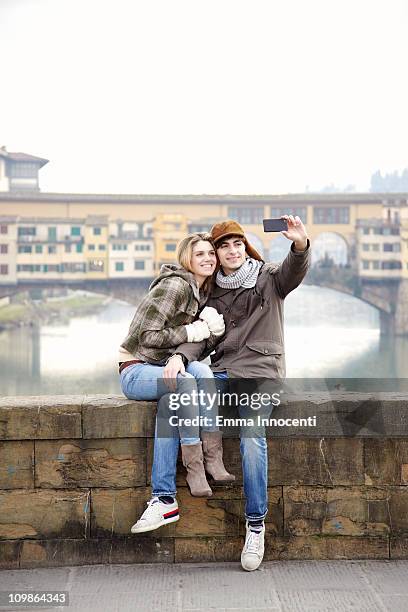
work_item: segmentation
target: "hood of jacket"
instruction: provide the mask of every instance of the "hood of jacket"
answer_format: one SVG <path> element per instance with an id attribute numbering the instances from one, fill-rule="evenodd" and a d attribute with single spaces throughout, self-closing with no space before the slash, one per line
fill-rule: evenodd
<path id="1" fill-rule="evenodd" d="M 189 272 L 185 268 L 178 264 L 162 264 L 158 277 L 154 279 L 149 288 L 149 291 L 163 280 L 167 278 L 176 276 L 181 278 L 189 284 L 193 291 L 193 293 L 199 303 L 200 303 L 200 294 L 198 285 L 193 273 Z"/>

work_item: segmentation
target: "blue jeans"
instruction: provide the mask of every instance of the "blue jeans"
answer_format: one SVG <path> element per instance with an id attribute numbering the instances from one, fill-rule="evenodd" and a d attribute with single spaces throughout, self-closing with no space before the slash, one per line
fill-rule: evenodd
<path id="1" fill-rule="evenodd" d="M 216 424 L 216 417 L 218 413 L 218 403 L 211 404 L 205 399 L 216 395 L 217 391 L 212 371 L 208 365 L 196 361 L 189 364 L 186 368 L 186 374 L 177 374 L 177 390 L 172 394 L 164 383 L 163 376 L 164 367 L 145 363 L 130 365 L 121 372 L 120 379 L 122 391 L 128 399 L 141 400 L 158 400 L 152 473 L 152 483 L 153 495 L 176 495 L 176 466 L 180 440 L 182 444 L 197 444 L 200 440 L 200 429 L 207 431 L 218 431 Z M 168 421 L 172 411 L 171 404 L 172 398 L 179 407 L 177 411 L 177 417 L 193 419 L 199 417 L 206 417 L 207 424 L 201 428 L 197 425 L 185 427 L 168 427 Z M 187 397 L 192 397 L 192 392 L 196 392 L 198 401 L 190 401 L 183 406 L 176 400 L 183 394 Z M 160 427 L 161 422 L 167 426 Z M 201 390 L 202 396 L 197 396 Z"/>
<path id="2" fill-rule="evenodd" d="M 268 511 L 268 495 L 267 491 L 268 471 L 268 464 L 267 445 L 264 427 L 260 426 L 249 430 L 245 427 L 241 427 L 240 434 L 240 450 L 242 465 L 243 480 L 244 492 L 246 501 L 245 508 L 245 517 L 247 520 L 264 519 Z M 227 372 L 213 372 L 220 393 L 229 391 L 229 384 Z M 254 417 L 254 415 L 247 406 L 238 406 L 238 409 L 240 418 L 247 418 Z M 261 416 L 266 416 L 270 414 L 272 407 L 267 409 L 267 413 Z"/>
<path id="3" fill-rule="evenodd" d="M 268 500 L 267 493 L 267 469 L 268 465 L 267 454 L 267 445 L 264 430 L 256 430 L 256 436 L 248 438 L 248 433 L 241 430 L 240 441 L 240 448 L 242 463 L 244 491 L 246 500 L 245 515 L 246 520 L 257 519 L 264 519 L 268 511 L 267 504 Z M 177 439 L 166 437 L 155 437 L 155 444 L 152 474 L 152 489 L 153 495 L 176 495 L 176 468 L 179 445 Z M 214 372 L 215 381 L 219 392 L 227 391 L 229 382 L 227 372 Z M 248 410 L 239 406 L 240 417 L 248 417 Z"/>

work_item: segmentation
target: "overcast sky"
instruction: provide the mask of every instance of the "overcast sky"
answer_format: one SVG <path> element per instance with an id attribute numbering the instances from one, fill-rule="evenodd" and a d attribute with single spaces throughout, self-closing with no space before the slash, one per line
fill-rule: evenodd
<path id="1" fill-rule="evenodd" d="M 369 190 L 370 176 L 376 170 L 389 171 L 408 167 L 408 123 L 407 118 L 408 2 L 401 0 L 0 0 L 0 146 L 45 157 L 51 161 L 40 173 L 43 191 L 114 193 L 280 193 L 319 189 L 332 182 L 341 187 L 354 183 L 358 191 Z"/>

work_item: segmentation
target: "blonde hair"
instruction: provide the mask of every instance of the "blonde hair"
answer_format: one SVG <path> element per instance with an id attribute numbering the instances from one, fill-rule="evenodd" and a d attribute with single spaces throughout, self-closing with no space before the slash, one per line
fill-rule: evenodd
<path id="1" fill-rule="evenodd" d="M 197 232 L 189 235 L 180 241 L 177 247 L 177 261 L 181 266 L 190 272 L 192 272 L 192 264 L 191 266 L 194 245 L 201 241 L 207 241 L 212 245 L 215 252 L 215 246 L 210 233 L 201 233 Z M 204 283 L 202 287 L 204 291 L 208 290 L 211 280 L 210 276 Z"/>

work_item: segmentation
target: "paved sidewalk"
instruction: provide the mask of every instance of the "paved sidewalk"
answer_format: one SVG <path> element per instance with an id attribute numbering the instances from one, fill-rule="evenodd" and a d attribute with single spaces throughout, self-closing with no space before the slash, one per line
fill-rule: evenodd
<path id="1" fill-rule="evenodd" d="M 0 590 L 69 590 L 70 606 L 57 608 L 69 612 L 125 612 L 130 611 L 156 612 L 242 611 L 300 612 L 343 611 L 368 612 L 408 612 L 408 561 L 280 561 L 264 563 L 259 570 L 251 573 L 244 572 L 238 563 L 193 564 L 106 565 L 27 570 L 5 570 L 0 572 Z M 0 606 L 0 610 L 46 610 L 43 605 L 36 607 Z"/>

